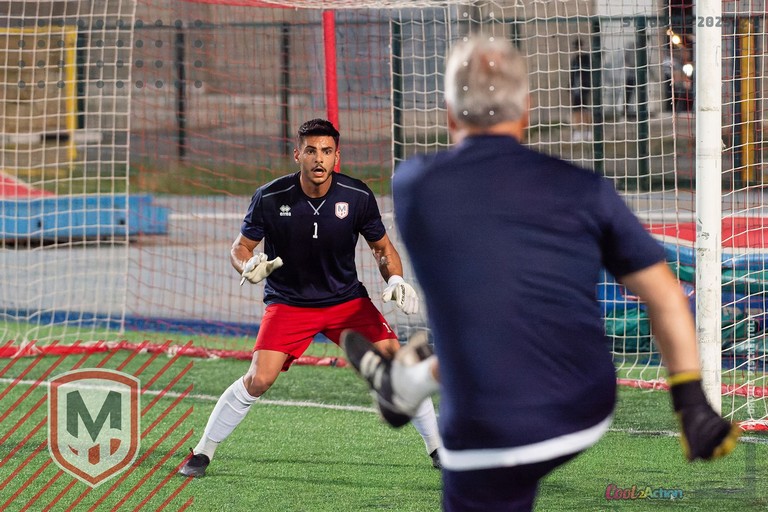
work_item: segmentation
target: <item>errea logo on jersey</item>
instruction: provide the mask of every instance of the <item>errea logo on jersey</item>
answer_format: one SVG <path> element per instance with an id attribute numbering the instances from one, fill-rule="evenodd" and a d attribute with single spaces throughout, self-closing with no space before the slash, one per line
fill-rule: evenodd
<path id="1" fill-rule="evenodd" d="M 347 217 L 349 213 L 349 206 L 347 202 L 339 202 L 335 204 L 335 214 L 339 219 L 343 219 Z"/>
<path id="2" fill-rule="evenodd" d="M 291 210 L 290 206 L 286 205 L 282 205 L 280 208 L 280 216 L 291 216 L 291 214 L 290 210 Z"/>

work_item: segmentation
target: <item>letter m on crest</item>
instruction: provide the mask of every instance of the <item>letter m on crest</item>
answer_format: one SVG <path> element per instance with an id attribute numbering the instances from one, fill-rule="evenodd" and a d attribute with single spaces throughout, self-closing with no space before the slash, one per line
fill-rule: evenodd
<path id="1" fill-rule="evenodd" d="M 117 371 L 100 369 L 85 369 L 68 372 L 51 379 L 49 391 L 49 451 L 54 461 L 66 472 L 93 487 L 97 486 L 128 468 L 138 455 L 140 438 L 139 429 L 140 410 L 139 399 L 140 383 L 135 377 Z"/>

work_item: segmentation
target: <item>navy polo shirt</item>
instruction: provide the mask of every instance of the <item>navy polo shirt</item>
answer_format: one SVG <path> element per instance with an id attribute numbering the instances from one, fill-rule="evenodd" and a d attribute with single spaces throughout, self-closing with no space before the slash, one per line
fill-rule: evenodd
<path id="1" fill-rule="evenodd" d="M 442 389 L 439 416 L 444 445 L 450 450 L 518 447 L 591 428 L 612 414 L 615 400 L 615 375 L 596 292 L 602 266 L 618 278 L 665 260 L 661 246 L 647 233 L 608 180 L 592 172 L 526 148 L 510 136 L 471 136 L 450 150 L 408 160 L 398 167 L 393 180 L 396 222 L 424 295 L 441 369 Z"/>

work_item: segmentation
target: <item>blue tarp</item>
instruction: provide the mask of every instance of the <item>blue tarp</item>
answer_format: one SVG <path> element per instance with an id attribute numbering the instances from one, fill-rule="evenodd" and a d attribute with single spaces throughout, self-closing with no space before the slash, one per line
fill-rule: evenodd
<path id="1" fill-rule="evenodd" d="M 51 240 L 77 238 L 95 238 L 119 236 L 152 235 L 168 234 L 169 209 L 153 204 L 153 196 L 145 194 L 128 196 L 124 194 L 108 195 L 54 196 L 37 198 L 6 200 L 0 200 L 0 238 L 7 240 L 30 239 Z"/>

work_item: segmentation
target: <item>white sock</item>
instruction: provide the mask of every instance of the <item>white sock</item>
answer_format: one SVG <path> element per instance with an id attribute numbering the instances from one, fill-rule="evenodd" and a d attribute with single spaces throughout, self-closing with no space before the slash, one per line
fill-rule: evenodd
<path id="1" fill-rule="evenodd" d="M 404 365 L 395 360 L 392 367 L 392 382 L 393 390 L 398 399 L 396 404 L 402 407 L 406 411 L 416 411 L 421 407 L 424 400 L 439 390 L 439 384 L 435 379 L 432 373 L 432 365 L 436 357 L 434 355 L 414 365 Z"/>
<path id="2" fill-rule="evenodd" d="M 203 454 L 212 459 L 217 446 L 229 436 L 234 429 L 245 417 L 250 407 L 258 398 L 250 395 L 245 388 L 242 378 L 238 378 L 230 387 L 226 389 L 217 402 L 209 418 L 202 437 L 197 445 L 192 451 L 196 454 Z"/>
<path id="3" fill-rule="evenodd" d="M 435 450 L 442 446 L 441 440 L 438 429 L 436 415 L 433 402 L 430 396 L 422 402 L 412 419 L 412 423 L 425 442 L 427 453 L 430 454 Z"/>

